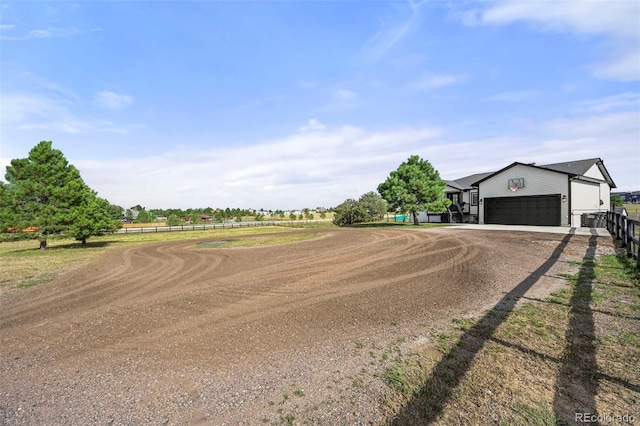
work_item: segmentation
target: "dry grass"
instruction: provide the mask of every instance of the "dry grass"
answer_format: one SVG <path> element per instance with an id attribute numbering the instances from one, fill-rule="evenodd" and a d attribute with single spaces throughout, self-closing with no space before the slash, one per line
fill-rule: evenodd
<path id="1" fill-rule="evenodd" d="M 640 204 L 623 204 L 626 209 L 630 217 L 635 220 L 640 220 Z"/>
<path id="2" fill-rule="evenodd" d="M 408 350 L 387 368 L 393 393 L 386 402 L 392 413 L 389 424 L 453 424 L 550 425 L 574 423 L 577 412 L 623 415 L 634 415 L 637 421 L 640 415 L 640 275 L 625 258 L 610 255 L 601 257 L 596 264 L 586 257 L 578 274 L 567 276 L 568 287 L 545 300 L 532 300 L 512 311 L 496 328 L 490 327 L 492 316 L 504 319 L 504 313 L 488 312 L 483 318 L 455 320 L 452 326 L 432 333 L 428 344 Z"/>
<path id="3" fill-rule="evenodd" d="M 96 259 L 107 250 L 134 244 L 141 244 L 168 241 L 195 240 L 204 238 L 219 239 L 244 236 L 290 232 L 288 227 L 272 227 L 220 229 L 200 231 L 150 233 L 116 234 L 91 238 L 85 246 L 71 239 L 49 239 L 47 250 L 38 250 L 39 241 L 31 240 L 0 243 L 0 290 L 5 291 L 11 289 L 28 287 L 49 281 L 59 275 L 78 268 Z"/>

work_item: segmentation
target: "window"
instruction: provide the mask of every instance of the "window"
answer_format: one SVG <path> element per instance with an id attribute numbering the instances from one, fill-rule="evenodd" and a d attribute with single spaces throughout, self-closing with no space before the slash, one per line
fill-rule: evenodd
<path id="1" fill-rule="evenodd" d="M 471 195 L 471 205 L 477 206 L 478 204 L 478 193 L 476 192 L 472 192 Z"/>

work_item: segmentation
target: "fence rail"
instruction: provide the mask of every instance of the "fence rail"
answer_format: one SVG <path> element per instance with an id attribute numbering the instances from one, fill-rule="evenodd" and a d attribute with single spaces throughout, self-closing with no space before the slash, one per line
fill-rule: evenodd
<path id="1" fill-rule="evenodd" d="M 331 222 L 330 218 L 325 220 L 308 220 L 286 221 L 265 221 L 243 222 L 216 223 L 210 224 L 179 225 L 173 226 L 132 227 L 122 228 L 115 232 L 122 234 L 138 233 L 159 232 L 193 231 L 198 230 L 229 229 L 233 228 L 275 226 L 300 227 L 329 222 Z"/>
<path id="2" fill-rule="evenodd" d="M 609 211 L 607 214 L 607 228 L 610 233 L 616 237 L 616 239 L 621 241 L 626 251 L 628 257 L 634 257 L 636 260 L 636 266 L 640 269 L 640 221 L 634 220 L 619 213 Z"/>

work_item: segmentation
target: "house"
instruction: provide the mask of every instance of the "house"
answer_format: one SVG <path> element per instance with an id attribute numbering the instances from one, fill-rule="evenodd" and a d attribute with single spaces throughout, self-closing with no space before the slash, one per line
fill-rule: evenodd
<path id="1" fill-rule="evenodd" d="M 625 203 L 635 204 L 640 203 L 640 191 L 631 191 L 629 192 L 612 192 L 611 195 L 619 195 L 622 200 Z"/>
<path id="2" fill-rule="evenodd" d="M 543 165 L 515 162 L 500 170 L 482 177 L 471 184 L 470 196 L 477 189 L 478 205 L 478 223 L 485 224 L 537 225 L 556 226 L 569 226 L 576 227 L 581 225 L 581 215 L 585 213 L 607 212 L 610 208 L 610 190 L 616 187 L 603 162 L 600 158 L 582 160 Z"/>
<path id="3" fill-rule="evenodd" d="M 492 171 L 487 173 L 479 173 L 454 180 L 450 180 L 446 181 L 445 193 L 446 197 L 452 201 L 450 209 L 452 213 L 452 220 L 456 222 L 468 222 L 477 223 L 479 214 L 478 211 L 479 200 L 478 195 L 478 188 L 472 186 L 472 184 L 492 174 Z"/>

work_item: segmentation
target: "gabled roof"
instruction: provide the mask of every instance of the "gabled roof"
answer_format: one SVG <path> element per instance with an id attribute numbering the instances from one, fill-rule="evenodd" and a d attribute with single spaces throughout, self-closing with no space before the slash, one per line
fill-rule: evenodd
<path id="1" fill-rule="evenodd" d="M 545 165 L 537 165 L 534 163 L 528 163 L 515 162 L 504 168 L 496 172 L 488 174 L 485 176 L 472 183 L 471 186 L 476 187 L 482 182 L 516 165 L 519 165 L 549 170 L 560 173 L 566 174 L 572 177 L 582 176 L 595 164 L 597 164 L 606 181 L 612 189 L 616 187 L 604 165 L 603 161 L 599 158 L 594 158 L 592 159 L 587 159 L 561 163 L 557 163 Z"/>
<path id="2" fill-rule="evenodd" d="M 593 159 L 588 159 L 569 162 L 549 164 L 547 165 L 542 165 L 539 167 L 548 169 L 578 176 L 582 176 L 595 164 L 599 166 L 600 171 L 611 188 L 616 188 L 615 184 L 604 166 L 602 159 L 598 158 L 591 158 Z"/>
<path id="3" fill-rule="evenodd" d="M 446 185 L 459 190 L 464 190 L 464 188 L 455 181 L 451 180 L 446 180 Z"/>
<path id="4" fill-rule="evenodd" d="M 594 159 L 589 159 L 567 162 L 558 163 L 543 165 L 539 165 L 539 167 L 561 172 L 569 174 L 578 175 L 583 175 L 596 163 L 601 160 L 598 158 L 592 158 Z"/>
<path id="5" fill-rule="evenodd" d="M 472 184 L 477 181 L 483 179 L 488 176 L 495 172 L 486 172 L 484 173 L 478 173 L 464 177 L 453 180 L 445 181 L 448 185 L 461 190 L 467 190 L 472 189 Z"/>

